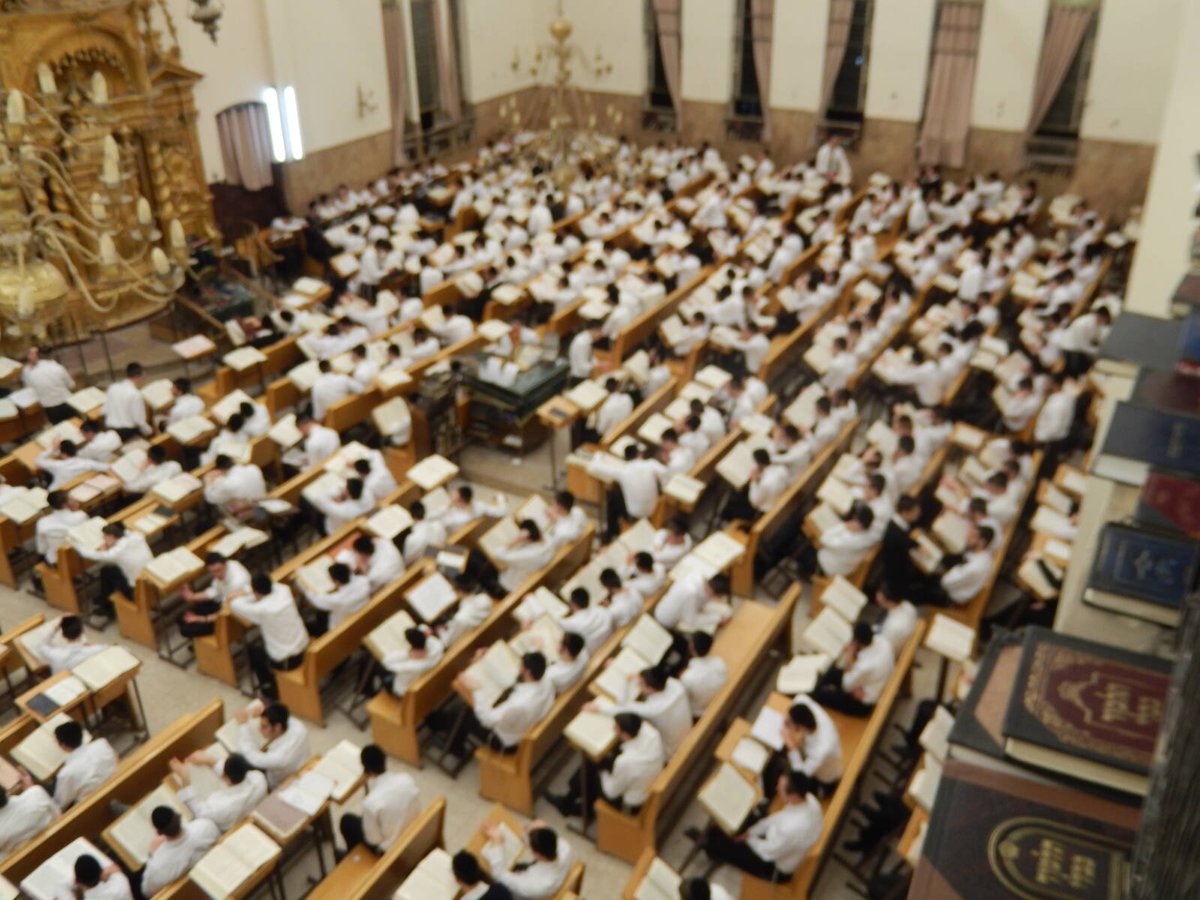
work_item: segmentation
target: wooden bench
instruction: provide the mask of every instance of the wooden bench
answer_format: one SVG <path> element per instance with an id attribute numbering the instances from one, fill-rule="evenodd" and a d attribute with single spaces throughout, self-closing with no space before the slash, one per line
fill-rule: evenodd
<path id="1" fill-rule="evenodd" d="M 860 424 L 858 417 L 844 425 L 836 438 L 816 454 L 804 471 L 785 491 L 777 500 L 771 509 L 761 516 L 746 530 L 731 526 L 728 533 L 745 545 L 745 553 L 734 563 L 731 573 L 732 590 L 736 595 L 751 596 L 754 585 L 754 567 L 756 554 L 764 541 L 786 526 L 794 512 L 816 482 L 816 480 L 849 442 Z"/>
<path id="2" fill-rule="evenodd" d="M 401 883 L 432 850 L 444 847 L 445 798 L 439 796 L 403 830 L 388 849 L 380 856 L 360 845 L 353 849 L 307 896 L 312 900 L 387 900 Z"/>
<path id="3" fill-rule="evenodd" d="M 49 826 L 34 840 L 27 843 L 0 862 L 0 875 L 16 885 L 47 858 L 77 838 L 84 837 L 93 838 L 112 822 L 111 801 L 135 804 L 158 786 L 169 772 L 169 760 L 209 746 L 224 720 L 223 706 L 221 700 L 211 700 L 197 712 L 181 717 L 121 761 L 115 774 Z"/>
<path id="4" fill-rule="evenodd" d="M 512 631 L 513 613 L 525 595 L 544 583 L 561 579 L 581 566 L 590 556 L 595 529 L 590 523 L 579 539 L 560 548 L 546 567 L 528 576 L 522 584 L 498 603 L 485 621 L 451 646 L 437 666 L 414 681 L 402 697 L 381 690 L 367 704 L 374 742 L 387 752 L 414 766 L 421 766 L 419 730 L 424 719 L 444 702 L 451 693 L 453 682 L 470 663 L 476 649 L 491 644 Z"/>
<path id="5" fill-rule="evenodd" d="M 787 648 L 790 644 L 792 618 L 801 587 L 796 584 L 773 609 L 758 601 L 745 601 L 739 604 L 732 617 L 717 633 L 711 653 L 725 660 L 729 671 L 728 681 L 714 698 L 650 787 L 647 798 L 636 815 L 619 810 L 600 797 L 595 804 L 597 849 L 632 863 L 636 861 L 646 847 L 656 847 L 659 834 L 669 825 L 669 816 L 690 788 L 699 759 L 709 752 L 735 709 L 757 690 L 768 668 L 761 664 L 765 654 L 775 647 Z"/>
<path id="6" fill-rule="evenodd" d="M 869 768 L 871 758 L 891 718 L 897 701 L 924 635 L 926 624 L 922 620 L 896 660 L 895 667 L 871 715 L 864 719 L 828 711 L 838 729 L 843 751 L 843 775 L 832 797 L 824 803 L 824 822 L 820 838 L 788 882 L 775 884 L 743 873 L 740 897 L 744 900 L 798 900 L 812 896 L 819 875 L 835 849 L 838 834 L 846 817 L 854 808 L 860 785 Z"/>

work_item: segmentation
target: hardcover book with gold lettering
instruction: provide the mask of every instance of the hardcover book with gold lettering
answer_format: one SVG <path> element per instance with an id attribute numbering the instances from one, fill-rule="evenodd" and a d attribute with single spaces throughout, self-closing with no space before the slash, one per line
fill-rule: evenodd
<path id="1" fill-rule="evenodd" d="M 1026 629 L 1020 667 L 1003 725 L 1006 754 L 1023 762 L 1131 794 L 1146 795 L 1149 770 L 1163 716 L 1170 676 L 1170 663 L 1159 658 L 1130 652 L 1038 628 Z"/>
<path id="2" fill-rule="evenodd" d="M 1132 847 L 1140 815 L 1137 809 L 1068 788 L 1031 781 L 1019 775 L 989 770 L 951 759 L 945 764 L 919 861 L 908 896 L 925 900 L 1115 900 L 1125 897 Z"/>

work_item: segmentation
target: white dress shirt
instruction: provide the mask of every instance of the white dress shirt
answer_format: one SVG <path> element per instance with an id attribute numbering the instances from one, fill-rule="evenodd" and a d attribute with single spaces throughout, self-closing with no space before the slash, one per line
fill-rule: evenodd
<path id="1" fill-rule="evenodd" d="M 81 510 L 60 509 L 52 510 L 38 520 L 35 529 L 35 542 L 37 551 L 49 565 L 56 565 L 58 549 L 66 542 L 68 530 L 87 521 L 89 517 L 87 513 Z"/>
<path id="2" fill-rule="evenodd" d="M 64 810 L 88 796 L 115 772 L 117 767 L 117 756 L 106 739 L 98 738 L 79 747 L 68 754 L 57 775 L 55 784 L 54 799 L 59 808 Z"/>
<path id="3" fill-rule="evenodd" d="M 22 372 L 22 382 L 34 391 L 39 403 L 44 409 L 65 404 L 75 388 L 74 378 L 58 361 L 47 359 L 39 359 L 35 365 L 26 365 Z"/>
<path id="4" fill-rule="evenodd" d="M 589 331 L 585 330 L 575 336 L 569 344 L 568 353 L 569 375 L 575 378 L 585 379 L 590 377 L 595 363 L 593 352 L 593 340 Z"/>
<path id="5" fill-rule="evenodd" d="M 350 396 L 363 390 L 363 386 L 349 375 L 332 371 L 318 376 L 311 388 L 312 415 L 314 420 L 321 421 L 330 407 Z"/>
<path id="6" fill-rule="evenodd" d="M 561 627 L 566 631 L 575 633 L 583 637 L 587 651 L 591 653 L 597 651 L 612 632 L 613 627 L 611 614 L 607 608 L 597 605 L 591 605 L 586 608 L 575 611 L 560 621 Z"/>
<path id="7" fill-rule="evenodd" d="M 270 594 L 260 599 L 251 593 L 231 599 L 230 608 L 234 614 L 253 623 L 259 627 L 268 657 L 278 662 L 283 662 L 303 652 L 309 643 L 308 633 L 297 609 L 291 589 L 285 584 L 274 584 Z"/>
<path id="8" fill-rule="evenodd" d="M 79 548 L 80 555 L 89 560 L 116 565 L 122 572 L 131 586 L 135 585 L 138 577 L 154 557 L 144 536 L 140 532 L 128 531 L 109 548 L 87 549 Z"/>
<path id="9" fill-rule="evenodd" d="M 704 712 L 708 705 L 728 681 L 728 668 L 725 660 L 718 656 L 706 656 L 691 659 L 679 676 L 680 681 L 686 689 L 693 718 L 698 719 Z"/>
<path id="10" fill-rule="evenodd" d="M 574 660 L 566 661 L 557 655 L 548 663 L 544 679 L 550 682 L 554 687 L 556 694 L 560 694 L 578 681 L 585 671 L 590 660 L 590 656 L 585 646 Z"/>
<path id="11" fill-rule="evenodd" d="M 95 461 L 79 456 L 59 458 L 53 455 L 51 451 L 47 450 L 39 454 L 35 461 L 37 467 L 51 476 L 49 490 L 53 491 L 63 487 L 77 477 L 94 472 L 106 472 L 109 468 L 108 464 Z"/>
<path id="12" fill-rule="evenodd" d="M 159 464 L 151 464 L 144 468 L 132 479 L 125 483 L 125 490 L 130 493 L 146 493 L 162 482 L 181 474 L 183 470 L 181 464 L 174 460 L 167 460 Z"/>
<path id="13" fill-rule="evenodd" d="M 869 530 L 853 531 L 843 521 L 821 536 L 821 547 L 818 551 L 818 561 L 824 574 L 832 576 L 848 575 L 859 565 L 875 542 L 875 537 Z"/>
<path id="14" fill-rule="evenodd" d="M 580 538 L 586 529 L 589 521 L 585 512 L 580 507 L 574 506 L 567 515 L 555 520 L 550 526 L 548 538 L 550 542 L 557 549 L 574 542 Z"/>
<path id="15" fill-rule="evenodd" d="M 658 501 L 661 482 L 666 472 L 665 466 L 658 461 L 645 459 L 623 460 L 613 464 L 598 456 L 589 463 L 588 474 L 619 484 L 627 511 L 632 518 L 637 519 L 649 517 L 653 513 Z"/>
<path id="16" fill-rule="evenodd" d="M 379 849 L 389 848 L 403 830 L 414 820 L 420 811 L 418 786 L 411 776 L 403 773 L 386 772 L 368 779 L 367 790 L 362 809 L 362 819 L 364 838 L 369 846 Z"/>
<path id="17" fill-rule="evenodd" d="M 632 414 L 634 407 L 633 399 L 630 395 L 622 391 L 617 391 L 607 397 L 596 412 L 595 421 L 595 431 L 603 437 Z"/>
<path id="18" fill-rule="evenodd" d="M 513 591 L 522 585 L 529 576 L 539 571 L 550 563 L 555 553 L 555 547 L 549 541 L 544 540 L 535 542 L 524 543 L 497 551 L 497 561 L 504 567 L 500 577 L 500 583 L 507 591 Z"/>
<path id="19" fill-rule="evenodd" d="M 78 449 L 78 455 L 83 458 L 105 463 L 111 462 L 123 444 L 119 434 L 112 430 L 104 430 L 97 434 L 89 441 L 84 442 Z"/>
<path id="20" fill-rule="evenodd" d="M 695 630 L 688 628 L 688 624 L 695 621 L 708 601 L 706 586 L 707 579 L 702 573 L 693 573 L 675 581 L 655 607 L 654 614 L 655 619 L 666 628 L 672 630 Z"/>
<path id="21" fill-rule="evenodd" d="M 414 522 L 404 542 L 403 556 L 406 564 L 411 565 L 423 555 L 429 547 L 437 547 L 443 545 L 447 538 L 445 527 L 439 520 L 420 520 Z"/>
<path id="22" fill-rule="evenodd" d="M 332 429 L 320 424 L 314 424 L 305 438 L 302 446 L 303 460 L 302 468 L 311 468 L 336 453 L 341 447 L 340 435 Z"/>
<path id="23" fill-rule="evenodd" d="M 883 638 L 892 646 L 894 656 L 898 656 L 915 630 L 918 619 L 918 613 L 915 606 L 907 600 L 903 600 L 895 607 L 889 610 L 878 628 L 878 636 Z"/>
<path id="24" fill-rule="evenodd" d="M 82 900 L 133 900 L 132 891 L 127 876 L 118 870 L 103 878 L 96 886 L 83 891 Z M 55 900 L 75 900 L 75 895 L 73 891 L 69 891 L 67 895 L 56 897 Z"/>
<path id="25" fill-rule="evenodd" d="M 614 715 L 623 712 L 632 712 L 651 722 L 661 735 L 666 757 L 671 756 L 683 742 L 693 725 L 691 710 L 687 691 L 677 678 L 668 678 L 662 690 L 647 696 L 643 699 L 635 699 L 638 688 L 636 679 L 631 679 L 627 684 L 627 698 L 623 698 L 612 711 Z"/>
<path id="26" fill-rule="evenodd" d="M 0 860 L 27 841 L 47 828 L 59 816 L 59 810 L 50 796 L 42 786 L 36 784 L 17 794 L 10 794 L 6 804 L 0 811 Z"/>
<path id="27" fill-rule="evenodd" d="M 866 647 L 859 651 L 850 669 L 843 674 L 842 686 L 847 694 L 861 689 L 862 693 L 861 702 L 867 705 L 874 705 L 878 700 L 894 668 L 894 658 L 891 646 L 887 641 L 876 638 Z"/>
<path id="28" fill-rule="evenodd" d="M 525 733 L 549 714 L 555 699 L 555 690 L 553 685 L 544 678 L 538 681 L 518 682 L 506 698 L 493 706 L 486 706 L 476 701 L 474 711 L 476 718 L 486 728 L 490 729 L 505 747 L 516 747 Z"/>
<path id="29" fill-rule="evenodd" d="M 167 422 L 172 424 L 193 416 L 202 415 L 207 407 L 201 398 L 193 394 L 183 394 L 176 398 L 171 407 L 167 416 Z"/>
<path id="30" fill-rule="evenodd" d="M 816 723 L 815 729 L 805 736 L 802 749 L 789 751 L 789 766 L 825 784 L 836 783 L 843 773 L 841 740 L 835 724 L 826 711 L 808 697 L 802 695 L 796 697 L 794 702 L 805 706 L 812 712 Z"/>
<path id="31" fill-rule="evenodd" d="M 810 793 L 802 803 L 787 806 L 775 813 L 760 820 L 749 829 L 747 844 L 761 859 L 773 863 L 778 870 L 785 873 L 791 873 L 801 864 L 809 851 L 819 840 L 823 826 L 823 814 L 820 804 Z"/>
<path id="32" fill-rule="evenodd" d="M 322 594 L 307 594 L 307 599 L 312 606 L 329 614 L 329 630 L 334 629 L 352 615 L 366 606 L 371 597 L 370 583 L 365 575 L 352 575 L 348 583 L 337 587 L 334 591 Z"/>
<path id="33" fill-rule="evenodd" d="M 495 880 L 509 889 L 516 900 L 548 900 L 556 894 L 565 881 L 572 864 L 572 852 L 569 844 L 559 835 L 557 841 L 557 858 L 549 862 L 537 860 L 527 867 L 519 871 L 503 871 L 504 863 L 503 845 L 489 842 L 484 845 L 482 854 L 491 871 L 500 873 Z"/>
<path id="34" fill-rule="evenodd" d="M 207 503 L 218 506 L 228 504 L 235 501 L 254 502 L 264 499 L 267 494 L 266 482 L 261 469 L 255 464 L 235 464 L 222 476 L 205 485 L 204 494 Z"/>
<path id="35" fill-rule="evenodd" d="M 397 697 L 403 696 L 414 681 L 437 665 L 443 659 L 445 648 L 443 642 L 436 637 L 427 634 L 424 657 L 415 657 L 404 651 L 392 651 L 385 656 L 381 663 L 393 676 L 391 691 Z"/>
<path id="36" fill-rule="evenodd" d="M 106 427 L 117 429 L 136 429 L 144 435 L 149 435 L 151 431 L 147 416 L 147 407 L 146 402 L 139 388 L 130 379 L 123 379 L 110 385 L 106 393 L 106 399 L 103 405 L 103 411 Z"/>
<path id="37" fill-rule="evenodd" d="M 786 466 L 779 464 L 772 463 L 765 468 L 757 480 L 753 480 L 748 483 L 748 496 L 750 504 L 757 510 L 761 512 L 769 512 L 791 483 L 792 479 Z"/>
<path id="38" fill-rule="evenodd" d="M 992 556 L 986 551 L 969 551 L 965 554 L 963 562 L 947 570 L 942 576 L 941 585 L 952 601 L 958 604 L 966 604 L 976 596 L 986 585 L 992 569 Z"/>
<path id="39" fill-rule="evenodd" d="M 367 565 L 366 577 L 372 593 L 399 577 L 404 572 L 405 566 L 402 555 L 392 540 L 376 539 L 374 543 L 374 549 Z M 355 562 L 353 551 L 344 551 L 337 556 L 337 561 L 353 566 Z"/>
<path id="40" fill-rule="evenodd" d="M 264 799 L 268 792 L 267 779 L 263 772 L 254 769 L 247 771 L 243 781 L 235 785 L 225 784 L 205 798 L 195 797 L 195 788 L 189 784 L 178 791 L 178 798 L 184 802 L 195 818 L 209 820 L 223 833 L 240 822 Z"/>
<path id="41" fill-rule="evenodd" d="M 220 838 L 220 831 L 214 823 L 206 819 L 196 819 L 183 823 L 181 833 L 176 839 L 163 841 L 150 856 L 143 871 L 141 886 L 143 895 L 148 899 L 181 877 L 197 863 L 200 859 Z"/>
<path id="42" fill-rule="evenodd" d="M 251 575 L 245 566 L 237 560 L 227 560 L 225 564 L 226 569 L 224 578 L 219 579 L 213 578 L 209 586 L 202 592 L 205 599 L 223 602 L 237 594 L 248 593 L 251 589 Z"/>
<path id="43" fill-rule="evenodd" d="M 1065 439 L 1069 434 L 1074 420 L 1076 408 L 1076 396 L 1063 389 L 1049 395 L 1044 402 L 1035 422 L 1033 436 L 1037 443 L 1050 443 Z"/>
<path id="44" fill-rule="evenodd" d="M 662 737 L 650 722 L 643 721 L 636 736 L 622 744 L 610 771 L 600 771 L 601 788 L 606 799 L 638 808 L 646 801 L 650 789 L 655 779 L 662 770 L 665 762 Z"/>
<path id="45" fill-rule="evenodd" d="M 49 666 L 53 675 L 70 670 L 87 659 L 108 648 L 108 644 L 89 644 L 82 640 L 68 641 L 62 638 L 60 633 L 50 633 L 38 646 L 37 653 Z"/>
<path id="46" fill-rule="evenodd" d="M 239 732 L 239 750 L 250 765 L 263 771 L 266 775 L 269 786 L 274 789 L 286 778 L 301 769 L 312 756 L 307 728 L 295 715 L 289 717 L 287 728 L 283 734 L 271 740 L 265 748 L 261 746 L 262 737 L 257 720 L 250 720 L 243 724 Z"/>

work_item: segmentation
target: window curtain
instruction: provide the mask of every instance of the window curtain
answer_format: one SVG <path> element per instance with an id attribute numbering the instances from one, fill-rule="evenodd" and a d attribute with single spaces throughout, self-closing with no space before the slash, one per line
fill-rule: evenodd
<path id="1" fill-rule="evenodd" d="M 457 122 L 462 118 L 462 106 L 458 74 L 457 51 L 449 5 L 450 0 L 435 0 L 433 8 L 439 93 L 442 108 L 450 121 Z"/>
<path id="2" fill-rule="evenodd" d="M 855 0 L 830 0 L 829 20 L 818 117 L 826 115 L 831 101 L 837 78 L 845 58 L 854 10 Z"/>
<path id="3" fill-rule="evenodd" d="M 751 34 L 753 49 L 753 60 L 759 91 L 759 98 L 763 124 L 763 139 L 769 135 L 770 76 L 772 48 L 774 0 L 751 0 Z"/>
<path id="4" fill-rule="evenodd" d="M 230 107 L 218 113 L 216 118 L 221 151 L 227 182 L 255 192 L 273 184 L 272 151 L 266 104 L 259 102 L 249 102 Z"/>
<path id="5" fill-rule="evenodd" d="M 677 128 L 682 116 L 681 91 L 681 59 L 680 14 L 681 0 L 653 0 L 653 11 L 661 57 L 668 89 L 676 117 Z"/>
<path id="6" fill-rule="evenodd" d="M 382 7 L 384 41 L 388 74 L 388 87 L 393 143 L 393 165 L 400 166 L 408 162 L 405 147 L 407 76 L 406 46 L 403 11 L 398 4 L 392 3 Z"/>
<path id="7" fill-rule="evenodd" d="M 965 161 L 980 25 L 982 17 L 982 2 L 943 2 L 934 39 L 932 61 L 926 98 L 925 113 L 918 145 L 918 159 L 923 164 L 941 164 L 960 168 Z"/>
<path id="8" fill-rule="evenodd" d="M 1095 9 L 1090 6 L 1052 6 L 1036 79 L 1030 119 L 1027 128 L 1027 133 L 1032 134 L 1038 129 L 1053 103 L 1094 19 Z"/>

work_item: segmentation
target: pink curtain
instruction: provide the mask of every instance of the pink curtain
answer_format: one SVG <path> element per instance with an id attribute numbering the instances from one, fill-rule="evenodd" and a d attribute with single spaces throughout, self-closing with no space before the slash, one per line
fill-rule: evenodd
<path id="1" fill-rule="evenodd" d="M 831 101 L 837 77 L 845 57 L 854 9 L 854 0 L 830 0 L 829 20 L 820 101 L 817 112 L 819 118 L 825 115 Z"/>
<path id="2" fill-rule="evenodd" d="M 462 106 L 458 74 L 457 50 L 453 30 L 453 23 L 448 4 L 450 0 L 434 0 L 434 22 L 439 93 L 443 110 L 452 122 L 458 122 L 462 116 Z"/>
<path id="3" fill-rule="evenodd" d="M 653 10 L 661 57 L 668 88 L 676 116 L 676 126 L 678 129 L 682 114 L 681 93 L 681 57 L 680 14 L 681 0 L 653 0 Z"/>
<path id="4" fill-rule="evenodd" d="M 981 2 L 947 2 L 943 1 L 935 35 L 924 116 L 918 144 L 918 159 L 923 164 L 941 164 L 957 167 L 964 165 L 969 131 L 971 101 L 975 74 L 982 6 Z"/>
<path id="5" fill-rule="evenodd" d="M 773 16 L 774 0 L 750 0 L 753 50 L 753 59 L 759 90 L 759 96 L 763 122 L 763 138 L 767 138 L 769 131 L 770 81 L 773 28 Z"/>
<path id="6" fill-rule="evenodd" d="M 1031 134 L 1037 130 L 1051 107 L 1094 19 L 1095 11 L 1093 7 L 1067 6 L 1054 6 L 1051 10 L 1035 84 L 1033 102 L 1027 132 Z"/>
<path id="7" fill-rule="evenodd" d="M 389 104 L 393 142 L 393 165 L 400 166 L 406 163 L 405 139 L 407 76 L 406 46 L 403 11 L 398 4 L 389 4 L 382 7 L 384 41 L 388 73 Z"/>
<path id="8" fill-rule="evenodd" d="M 240 185 L 251 191 L 256 191 L 271 185 L 273 181 L 272 162 L 273 158 L 266 105 L 257 101 L 228 108 L 219 113 L 216 118 L 222 157 L 227 182 L 233 185 Z"/>

